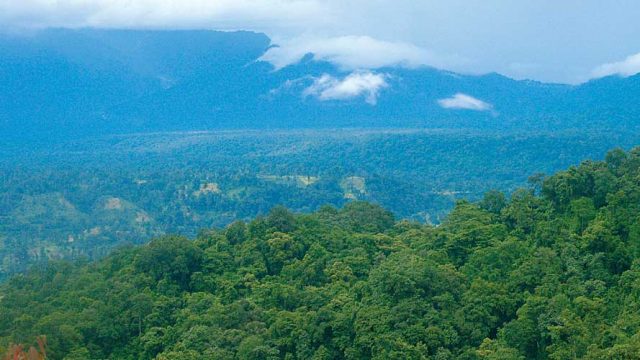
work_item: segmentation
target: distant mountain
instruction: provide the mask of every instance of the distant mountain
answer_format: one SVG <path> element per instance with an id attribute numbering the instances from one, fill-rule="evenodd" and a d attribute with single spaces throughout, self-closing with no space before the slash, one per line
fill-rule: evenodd
<path id="1" fill-rule="evenodd" d="M 640 108 L 635 105 L 640 95 L 640 77 L 621 78 L 610 77 L 575 86 L 513 80 L 497 74 L 467 76 L 425 67 L 415 69 L 385 68 L 367 72 L 345 71 L 307 56 L 300 63 L 278 70 L 259 59 L 272 44 L 266 35 L 248 32 L 93 30 L 51 29 L 27 35 L 0 35 L 0 131 L 9 138 L 69 138 L 101 134 L 182 130 L 270 128 L 401 127 L 490 128 L 551 130 L 573 128 L 636 129 L 640 123 Z M 464 109 L 468 99 L 476 101 L 475 110 Z M 439 100 L 448 98 L 453 101 L 446 109 Z M 455 94 L 464 94 L 465 98 L 455 98 Z"/>

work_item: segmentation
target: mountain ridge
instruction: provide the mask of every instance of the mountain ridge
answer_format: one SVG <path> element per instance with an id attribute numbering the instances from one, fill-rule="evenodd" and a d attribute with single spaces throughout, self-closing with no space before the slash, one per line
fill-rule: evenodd
<path id="1" fill-rule="evenodd" d="M 265 34 L 247 32 L 120 30 L 76 30 L 50 29 L 27 36 L 0 35 L 0 130 L 10 137 L 46 139 L 65 139 L 117 133 L 227 129 L 386 127 L 451 128 L 549 130 L 586 127 L 599 128 L 634 129 L 638 128 L 638 111 L 630 106 L 640 94 L 640 76 L 602 78 L 579 85 L 550 84 L 529 80 L 514 80 L 500 74 L 464 75 L 427 67 L 414 68 L 386 67 L 372 70 L 348 71 L 308 55 L 299 62 L 277 70 L 260 58 L 273 43 Z M 480 109 L 444 108 L 438 101 L 462 94 L 484 103 Z M 376 84 L 363 83 L 358 74 L 377 80 Z M 345 83 L 350 79 L 360 83 Z"/>

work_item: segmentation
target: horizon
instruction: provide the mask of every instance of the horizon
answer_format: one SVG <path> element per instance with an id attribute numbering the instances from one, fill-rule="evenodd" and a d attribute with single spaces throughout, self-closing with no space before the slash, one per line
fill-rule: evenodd
<path id="1" fill-rule="evenodd" d="M 414 70 L 427 69 L 445 72 L 454 75 L 460 75 L 472 77 L 481 77 L 495 75 L 501 76 L 513 80 L 523 82 L 537 82 L 543 84 L 566 86 L 576 87 L 587 83 L 609 77 L 627 78 L 638 75 L 640 72 L 632 74 L 610 73 L 597 77 L 586 79 L 582 82 L 575 83 L 547 81 L 530 78 L 522 78 L 512 77 L 506 74 L 495 71 L 491 71 L 483 73 L 468 72 L 449 70 L 426 64 L 422 64 L 413 66 L 408 66 L 400 64 L 392 64 L 377 68 L 357 68 L 341 67 L 339 63 L 334 62 L 327 59 L 316 58 L 314 53 L 310 52 L 302 56 L 297 62 L 287 63 L 281 67 L 264 56 L 259 57 L 256 61 L 268 63 L 272 66 L 274 71 L 279 71 L 286 67 L 294 66 L 307 59 L 314 62 L 325 63 L 334 65 L 338 65 L 338 68 L 346 73 L 371 70 L 376 71 L 395 68 L 403 68 L 409 70 Z M 33 29 L 17 33 L 15 29 L 10 31 L 5 30 L 4 35 L 19 38 L 27 38 L 35 36 L 40 33 L 48 31 L 86 31 L 123 32 L 147 32 L 151 33 L 156 32 L 181 32 L 226 33 L 250 33 L 258 35 L 265 35 L 271 42 L 268 49 L 263 55 L 267 54 L 269 49 L 281 47 L 279 44 L 274 42 L 266 33 L 252 30 L 240 30 L 194 29 L 143 28 L 108 28 L 86 27 L 75 28 L 56 27 Z M 0 34 L 4 33 L 0 29 Z"/>
<path id="2" fill-rule="evenodd" d="M 640 72 L 640 38 L 632 17 L 640 11 L 640 3 L 629 1 L 617 1 L 614 6 L 593 0 L 557 2 L 547 0 L 534 3 L 493 1 L 433 1 L 417 4 L 407 1 L 394 2 L 382 0 L 373 4 L 355 0 L 345 2 L 309 0 L 283 1 L 279 0 L 203 2 L 198 0 L 180 1 L 87 0 L 67 3 L 42 0 L 27 0 L 16 3 L 9 0 L 1 0 L 0 5 L 0 27 L 10 32 L 23 32 L 36 29 L 68 28 L 177 30 L 252 31 L 266 34 L 278 47 L 272 48 L 262 57 L 278 68 L 299 62 L 305 54 L 314 53 L 317 60 L 325 60 L 343 68 L 373 70 L 388 66 L 408 67 L 427 66 L 463 74 L 485 74 L 495 72 L 517 80 L 528 79 L 549 83 L 577 84 L 609 75 L 631 76 Z"/>
<path id="3" fill-rule="evenodd" d="M 0 243 L 0 359 L 77 360 L 95 359 L 354 360 L 409 359 L 413 360 L 640 359 L 640 28 L 637 24 L 640 0 L 561 0 L 0 0 Z"/>

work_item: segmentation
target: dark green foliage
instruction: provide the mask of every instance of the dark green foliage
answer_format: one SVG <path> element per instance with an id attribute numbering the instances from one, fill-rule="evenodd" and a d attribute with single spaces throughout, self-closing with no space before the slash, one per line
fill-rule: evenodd
<path id="1" fill-rule="evenodd" d="M 347 204 L 337 218 L 338 222 L 345 225 L 345 227 L 355 232 L 365 232 L 378 233 L 383 232 L 393 226 L 394 222 L 394 218 L 393 214 L 386 210 L 374 205 L 364 202 L 355 202 Z"/>
<path id="2" fill-rule="evenodd" d="M 497 189 L 508 196 L 517 188 L 526 185 L 529 173 L 554 173 L 587 158 L 603 157 L 605 150 L 616 145 L 629 147 L 640 142 L 640 132 L 583 131 L 523 132 L 452 130 L 340 130 L 239 131 L 133 134 L 114 137 L 98 137 L 46 147 L 0 147 L 0 281 L 13 274 L 22 272 L 31 264 L 60 259 L 101 259 L 117 246 L 125 244 L 141 244 L 164 234 L 182 234 L 193 238 L 201 228 L 224 227 L 237 220 L 246 221 L 267 214 L 278 204 L 296 213 L 317 211 L 324 203 L 340 208 L 353 201 L 365 201 L 381 205 L 397 218 L 439 224 L 458 199 L 480 200 L 488 189 Z M 629 166 L 629 156 L 620 150 L 609 155 L 608 162 L 591 163 L 592 171 L 586 176 L 554 177 L 557 184 L 552 188 L 543 185 L 544 177 L 539 174 L 530 178 L 530 190 L 537 195 L 544 190 L 557 209 L 571 207 L 569 198 L 575 195 L 591 198 L 596 209 L 606 204 L 606 197 L 616 185 L 616 175 Z M 356 231 L 373 232 L 384 230 L 393 220 L 382 212 L 372 217 L 386 217 L 383 227 L 373 227 L 361 213 L 367 213 L 366 205 L 356 205 L 341 219 L 326 212 L 320 216 Z M 507 203 L 504 195 L 488 192 L 481 206 L 496 216 Z M 274 214 L 274 218 L 261 225 L 264 232 L 275 225 L 282 232 L 291 231 L 292 222 Z M 250 234 L 238 227 L 230 231 L 228 239 L 234 245 L 247 239 Z M 527 232 L 526 210 L 510 215 Z M 576 227 L 584 226 L 584 219 L 576 218 Z M 581 193 L 569 194 L 567 188 Z"/>
<path id="3" fill-rule="evenodd" d="M 495 190 L 491 190 L 484 194 L 483 199 L 479 202 L 479 206 L 483 209 L 487 211 L 495 214 L 499 214 L 503 208 L 507 205 L 507 201 L 506 196 L 502 192 Z"/>
<path id="4" fill-rule="evenodd" d="M 296 214 L 277 206 L 267 215 L 247 223 L 235 222 L 223 230 L 202 231 L 194 241 L 175 236 L 162 237 L 138 248 L 122 248 L 99 262 L 88 264 L 52 263 L 11 279 L 0 288 L 0 349 L 12 343 L 32 343 L 40 333 L 48 336 L 51 359 L 471 359 L 640 359 L 640 151 L 613 152 L 606 162 L 588 162 L 543 180 L 541 196 L 532 189 L 517 190 L 509 201 L 499 192 L 490 192 L 478 204 L 460 200 L 450 215 L 437 227 L 395 220 L 383 207 L 355 201 L 340 209 L 324 207 L 314 214 Z"/>
<path id="5" fill-rule="evenodd" d="M 189 284 L 190 276 L 200 268 L 202 260 L 202 250 L 194 245 L 191 241 L 182 237 L 172 237 L 170 236 L 157 239 L 152 241 L 139 252 L 135 258 L 133 264 L 134 270 L 139 273 L 149 275 L 154 282 L 166 281 L 177 284 L 182 288 L 187 288 Z"/>

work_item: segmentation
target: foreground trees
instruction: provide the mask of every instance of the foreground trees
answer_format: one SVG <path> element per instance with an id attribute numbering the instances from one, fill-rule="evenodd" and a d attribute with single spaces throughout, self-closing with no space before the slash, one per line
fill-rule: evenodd
<path id="1" fill-rule="evenodd" d="M 203 231 L 194 242 L 178 236 L 160 238 L 141 248 L 123 248 L 96 264 L 61 264 L 35 269 L 4 284 L 0 291 L 0 345 L 32 342 L 39 334 L 46 334 L 50 359 L 108 358 L 115 359 L 570 359 L 640 359 L 640 148 L 627 153 L 617 151 L 609 155 L 606 162 L 588 162 L 547 179 L 534 189 L 515 192 L 510 200 L 493 191 L 479 204 L 460 202 L 439 228 L 401 221 L 395 223 L 390 213 L 376 206 L 356 201 L 339 210 L 328 206 L 311 215 L 294 215 L 282 207 L 247 224 L 238 221 L 224 230 Z"/>

